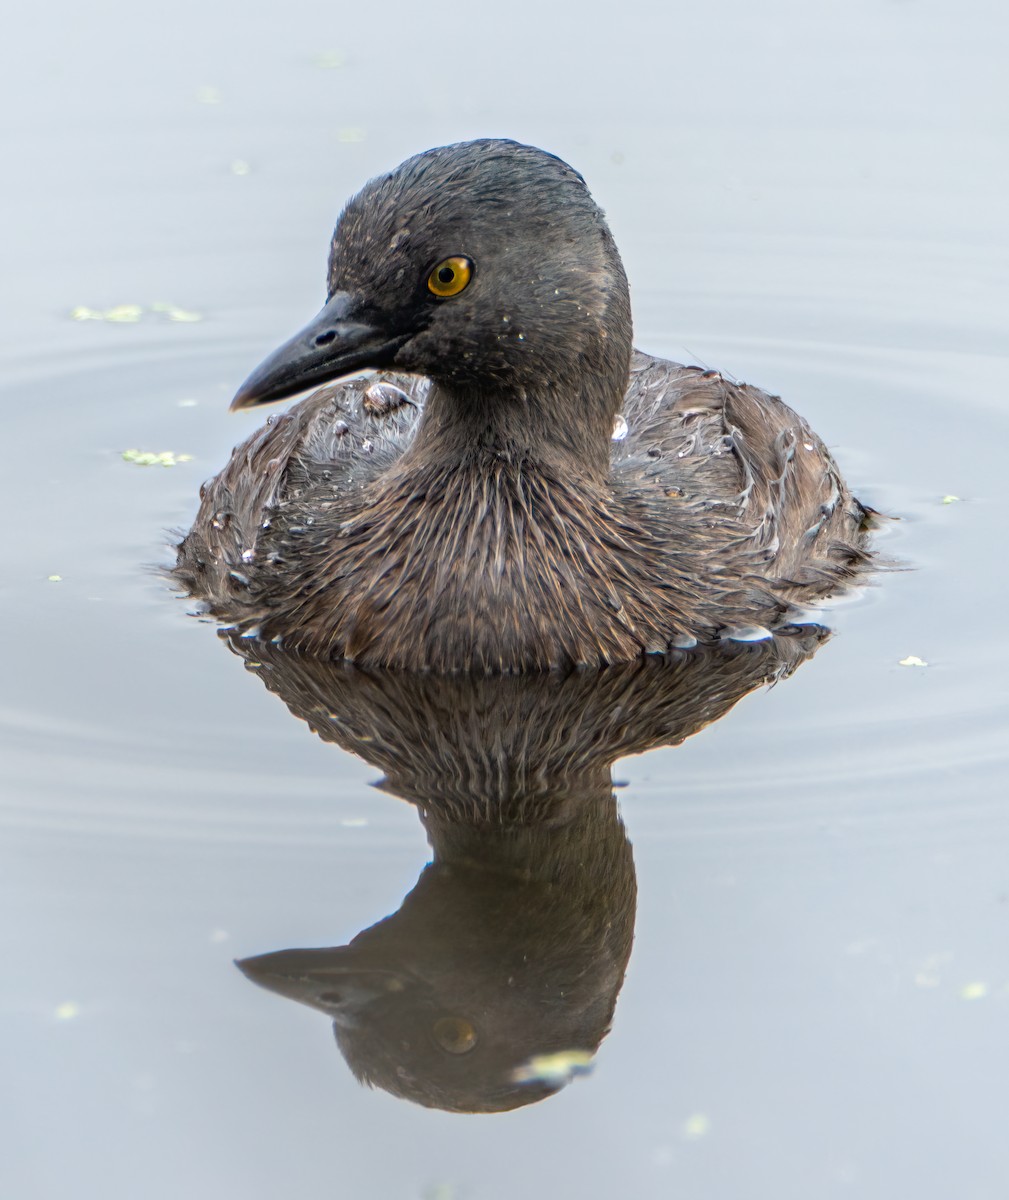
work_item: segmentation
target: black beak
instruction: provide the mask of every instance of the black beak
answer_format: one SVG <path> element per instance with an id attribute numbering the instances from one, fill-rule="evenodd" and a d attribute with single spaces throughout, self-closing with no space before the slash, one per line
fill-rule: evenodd
<path id="1" fill-rule="evenodd" d="M 240 387 L 230 406 L 234 410 L 287 398 L 311 387 L 368 369 L 391 366 L 396 353 L 408 338 L 408 334 L 390 338 L 389 332 L 359 316 L 360 302 L 351 294 L 339 292 L 333 295 L 313 321 L 264 361 Z"/>
<path id="2" fill-rule="evenodd" d="M 354 1024 L 355 1014 L 380 998 L 405 991 L 411 982 L 409 977 L 388 969 L 357 965 L 354 946 L 314 949 L 293 949 L 268 953 L 235 961 L 236 965 L 248 979 L 266 989 L 324 1012 L 341 1024 Z"/>

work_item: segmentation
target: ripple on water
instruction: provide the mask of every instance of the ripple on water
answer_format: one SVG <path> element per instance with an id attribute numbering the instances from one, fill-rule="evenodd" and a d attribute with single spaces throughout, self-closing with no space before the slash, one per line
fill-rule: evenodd
<path id="1" fill-rule="evenodd" d="M 947 823 L 998 817 L 994 800 L 965 803 L 938 784 L 943 773 L 959 772 L 979 785 L 1004 772 L 1005 645 L 987 642 L 964 605 L 957 578 L 973 578 L 978 596 L 997 594 L 1003 568 L 987 550 L 1002 537 L 995 515 L 1008 416 L 990 400 L 988 355 L 737 337 L 717 344 L 709 355 L 748 361 L 752 379 L 787 396 L 828 439 L 857 492 L 878 508 L 902 519 L 884 529 L 885 554 L 910 570 L 884 576 L 857 598 L 845 596 L 819 617 L 844 635 L 779 691 L 797 698 L 784 706 L 750 701 L 694 748 L 663 752 L 659 785 L 641 784 L 640 801 L 669 789 L 695 797 L 710 832 L 808 820 L 812 797 L 819 819 L 879 823 L 911 810 Z M 236 691 L 225 669 L 208 668 L 210 632 L 185 625 L 182 608 L 141 566 L 158 557 L 158 530 L 170 523 L 185 524 L 195 505 L 197 488 L 261 415 L 238 419 L 224 411 L 233 380 L 240 377 L 267 336 L 227 340 L 204 329 L 182 346 L 158 329 L 126 346 L 111 341 L 53 359 L 8 353 L 6 367 L 21 402 L 9 415 L 8 435 L 25 443 L 46 401 L 73 388 L 74 405 L 60 407 L 68 422 L 45 448 L 44 461 L 53 478 L 38 500 L 32 529 L 13 530 L 14 552 L 29 560 L 44 541 L 47 562 L 23 568 L 14 584 L 14 625 L 32 633 L 18 644 L 88 668 L 75 675 L 80 688 L 53 687 L 26 688 L 25 707 L 0 722 L 5 738 L 18 742 L 14 770 L 25 807 L 8 803 L 4 819 L 141 832 L 133 809 L 95 800 L 40 808 L 26 798 L 72 775 L 90 792 L 128 793 L 132 758 L 167 798 L 208 784 L 223 803 L 197 820 L 185 807 L 151 808 L 149 828 L 223 837 L 229 798 L 249 791 L 264 796 L 284 783 L 275 773 L 220 775 L 213 766 L 222 741 L 173 669 L 181 645 L 194 672 L 210 672 L 223 693 Z M 165 445 L 195 457 L 170 471 L 129 473 L 116 456 L 126 444 Z M 958 396 L 957 429 L 970 428 L 969 479 L 948 453 L 950 398 Z M 13 486 L 37 494 L 38 463 L 29 454 L 11 462 Z M 888 409 L 916 413 L 914 436 L 883 416 Z M 257 737 L 275 729 L 276 711 L 256 708 Z M 897 664 L 910 653 L 929 662 L 917 680 Z M 196 749 L 196 762 L 182 767 L 175 760 L 180 737 Z M 57 596 L 40 590 L 54 567 L 65 584 Z M 96 705 L 105 715 L 101 722 L 79 722 Z M 743 641 L 766 636 L 766 630 L 738 630 Z M 24 649 L 24 677 L 39 681 Z M 150 734 L 162 723 L 173 728 L 172 738 Z M 732 756 L 706 752 L 719 739 Z M 956 505 L 941 503 L 952 492 L 964 498 Z M 787 729 L 788 753 L 776 742 Z"/>

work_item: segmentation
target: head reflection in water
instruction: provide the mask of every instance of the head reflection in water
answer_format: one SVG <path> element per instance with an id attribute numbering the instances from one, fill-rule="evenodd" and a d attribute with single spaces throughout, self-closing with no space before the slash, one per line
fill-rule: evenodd
<path id="1" fill-rule="evenodd" d="M 497 827 L 463 823 L 429 811 L 423 814 L 435 857 L 396 913 L 363 932 L 346 947 L 273 953 L 239 963 L 251 980 L 326 1012 L 333 1020 L 338 1046 L 358 1079 L 420 1103 L 457 1111 L 497 1111 L 528 1103 L 556 1091 L 569 1077 L 562 1064 L 584 1067 L 608 1029 L 630 950 L 636 889 L 630 851 L 605 779 L 583 802 L 543 823 Z"/>
<path id="2" fill-rule="evenodd" d="M 721 716 L 745 693 L 788 674 L 813 653 L 826 634 L 816 627 L 803 627 L 765 641 L 561 676 L 445 677 L 361 671 L 343 664 L 299 658 L 268 646 L 235 640 L 232 648 L 320 736 L 358 754 L 384 772 L 383 789 L 416 805 L 434 856 L 397 912 L 367 929 L 343 947 L 280 950 L 238 962 L 248 979 L 321 1011 L 332 1019 L 339 1049 L 358 1080 L 424 1105 L 459 1112 L 501 1112 L 543 1099 L 586 1070 L 609 1028 L 632 943 L 636 890 L 631 850 L 616 809 L 609 768 L 615 758 L 680 741 Z"/>

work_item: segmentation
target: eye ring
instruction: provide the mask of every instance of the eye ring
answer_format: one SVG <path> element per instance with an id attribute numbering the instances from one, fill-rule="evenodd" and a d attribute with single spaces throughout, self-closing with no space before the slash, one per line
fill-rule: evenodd
<path id="1" fill-rule="evenodd" d="M 473 275 L 474 267 L 473 261 L 464 256 L 451 256 L 438 263 L 431 271 L 427 278 L 426 285 L 430 293 L 440 299 L 452 298 L 462 292 L 470 283 Z"/>

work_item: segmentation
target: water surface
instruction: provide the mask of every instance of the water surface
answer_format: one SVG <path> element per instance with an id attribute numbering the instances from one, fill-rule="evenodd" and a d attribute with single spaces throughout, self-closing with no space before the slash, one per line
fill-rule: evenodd
<path id="1" fill-rule="evenodd" d="M 490 1200 L 518 1195 L 1002 1197 L 1008 1170 L 1009 840 L 1004 536 L 1004 448 L 1009 430 L 1005 197 L 1009 188 L 1003 8 L 867 0 L 835 10 L 785 1 L 656 14 L 640 6 L 583 5 L 576 25 L 542 6 L 387 5 L 367 13 L 298 0 L 269 15 L 230 4 L 52 6 L 8 19 L 2 57 L 6 246 L 1 359 L 8 495 L 2 592 L 8 631 L 0 722 L 3 745 L 4 1129 L 0 1192 L 21 1198 L 322 1195 Z M 191 520 L 198 487 L 263 414 L 227 415 L 227 398 L 252 366 L 319 307 L 328 234 L 342 201 L 368 177 L 426 146 L 483 135 L 515 136 L 559 153 L 583 172 L 606 211 L 628 266 L 641 349 L 722 369 L 785 396 L 830 444 L 862 499 L 899 517 L 882 546 L 908 566 L 827 615 L 836 636 L 789 680 L 755 693 L 693 739 L 616 763 L 620 812 L 633 847 L 638 913 L 629 971 L 593 1072 L 544 1102 L 493 1117 L 438 1113 L 359 1087 L 337 1053 L 325 1017 L 251 986 L 232 961 L 287 947 L 337 946 L 397 908 L 431 856 L 414 807 L 371 786 L 381 772 L 310 733 L 153 575 L 168 529 Z M 134 323 L 70 320 L 72 308 L 144 307 Z M 194 456 L 171 469 L 125 464 L 128 447 Z M 172 321 L 160 302 L 202 318 Z"/>

